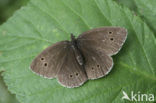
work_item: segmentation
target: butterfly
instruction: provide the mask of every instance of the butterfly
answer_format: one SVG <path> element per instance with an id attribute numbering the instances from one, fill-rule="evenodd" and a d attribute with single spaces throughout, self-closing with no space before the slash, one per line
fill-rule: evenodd
<path id="1" fill-rule="evenodd" d="M 121 48 L 125 41 L 127 36 L 127 31 L 125 28 L 119 27 L 102 27 L 100 28 L 96 28 L 85 32 L 81 34 L 76 38 L 72 33 L 71 36 L 71 41 L 66 40 L 58 42 L 50 46 L 44 50 L 32 61 L 31 66 L 30 66 L 32 71 L 39 75 L 49 79 L 56 78 L 61 85 L 65 87 L 70 88 L 78 87 L 85 83 L 87 80 L 96 79 L 100 78 L 108 74 L 111 70 L 113 66 L 113 60 L 111 56 L 117 54 Z"/>

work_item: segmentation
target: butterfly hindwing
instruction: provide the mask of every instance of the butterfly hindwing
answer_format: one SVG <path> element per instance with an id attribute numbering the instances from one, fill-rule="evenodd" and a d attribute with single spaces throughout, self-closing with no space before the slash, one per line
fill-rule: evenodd
<path id="1" fill-rule="evenodd" d="M 60 70 L 57 75 L 58 82 L 62 85 L 69 88 L 77 87 L 81 85 L 86 81 L 87 81 L 87 76 L 83 67 L 83 66 L 80 65 L 76 59 L 76 57 L 75 57 L 73 49 L 70 47 L 69 46 L 68 52 L 66 56 L 66 58 L 61 69 Z"/>
<path id="2" fill-rule="evenodd" d="M 87 74 L 89 80 L 90 79 L 95 79 L 100 78 L 108 74 L 112 68 L 113 66 L 113 62 L 112 57 L 111 57 L 107 55 L 102 53 L 102 52 L 91 49 L 83 48 L 85 49 L 80 49 L 83 51 L 85 59 L 85 70 Z"/>

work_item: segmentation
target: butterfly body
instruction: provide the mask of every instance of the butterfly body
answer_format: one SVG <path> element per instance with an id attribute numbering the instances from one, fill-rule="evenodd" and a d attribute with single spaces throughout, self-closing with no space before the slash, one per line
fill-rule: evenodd
<path id="1" fill-rule="evenodd" d="M 62 85 L 69 88 L 79 87 L 80 86 L 88 80 L 91 79 L 97 79 L 102 77 L 108 74 L 111 70 L 113 66 L 113 60 L 111 56 L 116 54 L 117 53 L 118 53 L 125 41 L 127 36 L 127 32 L 126 29 L 119 27 L 102 27 L 104 28 L 99 28 L 93 29 L 83 33 L 76 38 L 72 34 L 71 37 L 71 41 L 64 41 L 58 42 L 47 48 L 36 57 L 32 62 L 31 66 L 31 70 L 39 75 L 50 79 L 55 78 L 57 78 L 58 82 Z"/>
<path id="2" fill-rule="evenodd" d="M 84 58 L 81 52 L 78 47 L 77 40 L 76 40 L 74 35 L 72 33 L 71 36 L 71 46 L 74 51 L 74 54 L 76 59 L 79 64 L 83 66 L 84 64 Z"/>

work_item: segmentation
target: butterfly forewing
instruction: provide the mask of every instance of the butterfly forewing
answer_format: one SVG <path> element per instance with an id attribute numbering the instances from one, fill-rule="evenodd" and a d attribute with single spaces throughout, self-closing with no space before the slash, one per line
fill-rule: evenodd
<path id="1" fill-rule="evenodd" d="M 64 61 L 66 54 L 65 56 L 65 52 L 67 52 L 67 48 L 69 44 L 69 42 L 67 41 L 61 41 L 63 42 L 59 42 L 51 46 L 46 49 L 34 59 L 31 65 L 31 70 L 37 74 L 43 76 L 43 77 L 52 78 L 56 77 L 57 73 L 60 69 Z"/>
<path id="2" fill-rule="evenodd" d="M 91 49 L 102 51 L 106 54 L 111 56 L 112 55 L 116 54 L 120 49 L 125 41 L 126 37 L 127 37 L 127 33 L 126 29 L 119 27 L 104 27 L 102 28 L 98 28 L 90 30 L 81 34 L 78 38 L 78 44 L 82 46 L 83 46 L 83 48 L 89 47 Z"/>

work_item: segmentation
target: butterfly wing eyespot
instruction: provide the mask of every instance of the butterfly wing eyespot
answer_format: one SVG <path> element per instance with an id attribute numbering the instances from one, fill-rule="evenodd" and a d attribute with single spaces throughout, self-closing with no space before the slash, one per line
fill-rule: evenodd
<path id="1" fill-rule="evenodd" d="M 111 38 L 109 39 L 112 41 L 115 39 Z"/>
<path id="2" fill-rule="evenodd" d="M 41 58 L 41 61 L 45 60 L 42 56 Z"/>
<path id="3" fill-rule="evenodd" d="M 110 31 L 109 30 L 109 34 L 112 34 L 114 32 Z"/>
<path id="4" fill-rule="evenodd" d="M 97 65 L 98 69 L 100 66 L 101 65 Z"/>
<path id="5" fill-rule="evenodd" d="M 73 76 L 72 74 L 69 75 L 71 79 Z"/>
<path id="6" fill-rule="evenodd" d="M 44 66 L 47 67 L 48 65 L 48 63 L 44 63 Z"/>
<path id="7" fill-rule="evenodd" d="M 75 73 L 76 76 L 79 76 L 79 73 Z"/>

